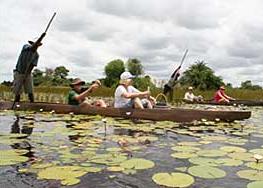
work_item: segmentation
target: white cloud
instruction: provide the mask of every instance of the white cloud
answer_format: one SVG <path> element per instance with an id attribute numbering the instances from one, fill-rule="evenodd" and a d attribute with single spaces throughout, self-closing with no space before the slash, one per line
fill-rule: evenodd
<path id="1" fill-rule="evenodd" d="M 251 80 L 256 84 L 263 85 L 260 71 L 263 67 L 263 33 L 263 2 L 259 0 L 248 1 L 244 0 L 162 0 L 80 0 L 76 1 L 68 0 L 46 0 L 45 2 L 38 0 L 17 1 L 13 0 L 1 0 L 0 5 L 0 14 L 1 18 L 0 27 L 1 32 L 0 39 L 0 82 L 4 80 L 12 80 L 12 71 L 15 65 L 22 46 L 26 41 L 40 35 L 54 11 L 57 11 L 57 15 L 49 30 L 47 35 L 44 39 L 44 45 L 39 49 L 40 57 L 38 68 L 43 69 L 47 67 L 54 68 L 59 65 L 63 65 L 70 69 L 70 76 L 75 77 L 77 76 L 87 80 L 91 80 L 103 76 L 104 67 L 107 62 L 119 58 L 126 60 L 130 58 L 139 58 L 142 62 L 146 73 L 158 79 L 164 79 L 168 78 L 181 59 L 185 49 L 189 48 L 189 54 L 183 66 L 183 71 L 196 60 L 203 60 L 219 75 L 223 77 L 224 81 L 239 85 L 241 81 Z"/>

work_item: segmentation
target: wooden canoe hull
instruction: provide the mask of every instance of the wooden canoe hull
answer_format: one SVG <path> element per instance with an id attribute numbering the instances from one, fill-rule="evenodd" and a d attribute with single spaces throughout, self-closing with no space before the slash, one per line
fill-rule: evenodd
<path id="1" fill-rule="evenodd" d="M 230 121 L 248 119 L 251 115 L 251 111 L 225 111 L 207 110 L 185 109 L 181 108 L 165 109 L 132 109 L 116 108 L 110 107 L 104 108 L 92 106 L 88 106 L 82 107 L 63 104 L 49 103 L 31 103 L 21 102 L 18 107 L 15 108 L 15 110 L 23 110 L 40 111 L 41 108 L 44 111 L 54 111 L 59 114 L 67 114 L 71 112 L 76 114 L 99 115 L 113 117 L 131 118 L 151 120 L 160 121 L 166 121 L 187 122 L 191 122 L 195 120 L 199 120 L 204 119 L 213 121 L 218 118 L 222 121 Z M 0 102 L 0 110 L 10 110 L 13 102 Z"/>
<path id="2" fill-rule="evenodd" d="M 228 103 L 218 103 L 214 101 L 209 100 L 209 101 L 196 102 L 192 102 L 190 101 L 184 100 L 185 103 L 190 104 L 198 104 L 215 105 L 219 105 L 236 106 L 240 105 L 247 106 L 263 106 L 263 101 L 246 100 L 239 100 L 231 101 Z"/>

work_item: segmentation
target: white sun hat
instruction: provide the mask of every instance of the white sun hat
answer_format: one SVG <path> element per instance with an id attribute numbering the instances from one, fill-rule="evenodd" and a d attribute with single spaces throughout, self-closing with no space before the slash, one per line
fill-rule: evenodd
<path id="1" fill-rule="evenodd" d="M 135 77 L 135 76 L 130 73 L 131 72 L 125 71 L 127 72 L 123 72 L 120 76 L 120 79 L 123 80 L 131 79 Z"/>

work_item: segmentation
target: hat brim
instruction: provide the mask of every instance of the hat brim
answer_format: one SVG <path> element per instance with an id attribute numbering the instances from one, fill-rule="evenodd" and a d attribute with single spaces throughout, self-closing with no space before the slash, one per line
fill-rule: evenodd
<path id="1" fill-rule="evenodd" d="M 84 85 L 86 83 L 83 81 L 77 81 L 79 82 L 71 83 L 70 85 L 71 87 L 75 85 Z"/>
<path id="2" fill-rule="evenodd" d="M 36 42 L 34 42 L 29 40 L 28 43 L 32 45 Z M 42 44 L 43 43 L 39 43 L 38 46 L 41 46 Z"/>

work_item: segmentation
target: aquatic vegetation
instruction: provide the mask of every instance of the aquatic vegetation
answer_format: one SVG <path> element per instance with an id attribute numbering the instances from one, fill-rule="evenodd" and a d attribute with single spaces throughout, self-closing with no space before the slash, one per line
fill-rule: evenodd
<path id="1" fill-rule="evenodd" d="M 215 179 L 219 182 L 228 182 L 234 188 L 236 184 L 229 181 L 228 177 L 237 179 L 236 183 L 242 183 L 240 186 L 254 188 L 262 185 L 263 177 L 263 169 L 261 157 L 263 153 L 261 137 L 263 133 L 262 122 L 254 119 L 243 122 L 222 123 L 217 121 L 213 122 L 205 120 L 191 124 L 181 124 L 167 121 L 163 122 L 141 121 L 136 123 L 129 120 L 109 118 L 98 116 L 89 116 L 69 114 L 59 115 L 55 113 L 33 112 L 0 111 L 0 167 L 4 169 L 12 167 L 23 177 L 23 173 L 33 178 L 37 175 L 36 184 L 38 179 L 47 181 L 54 180 L 64 186 L 77 185 L 84 186 L 87 180 L 96 184 L 92 176 L 111 183 L 118 182 L 121 177 L 123 182 L 131 178 L 135 185 L 137 177 L 144 182 L 151 181 L 157 185 L 169 187 L 188 187 L 209 184 L 210 179 Z M 262 118 L 256 111 L 252 114 L 258 118 Z M 238 181 L 239 177 L 249 181 Z M 20 120 L 15 120 L 18 115 Z M 106 122 L 106 131 L 104 126 Z M 133 184 L 133 182 L 126 183 Z"/>
<path id="2" fill-rule="evenodd" d="M 174 173 L 160 173 L 154 174 L 152 178 L 155 183 L 159 185 L 170 187 L 178 187 L 182 188 L 183 187 L 187 187 L 194 183 L 194 178 L 191 176 L 187 174 L 182 173 L 178 173 L 172 172 Z"/>
<path id="3" fill-rule="evenodd" d="M 193 166 L 188 169 L 188 171 L 191 175 L 202 178 L 208 179 L 212 179 L 221 178 L 225 176 L 226 176 L 226 175 L 225 171 L 221 170 L 221 169 L 209 166 L 203 166 L 199 165 L 201 166 Z"/>

